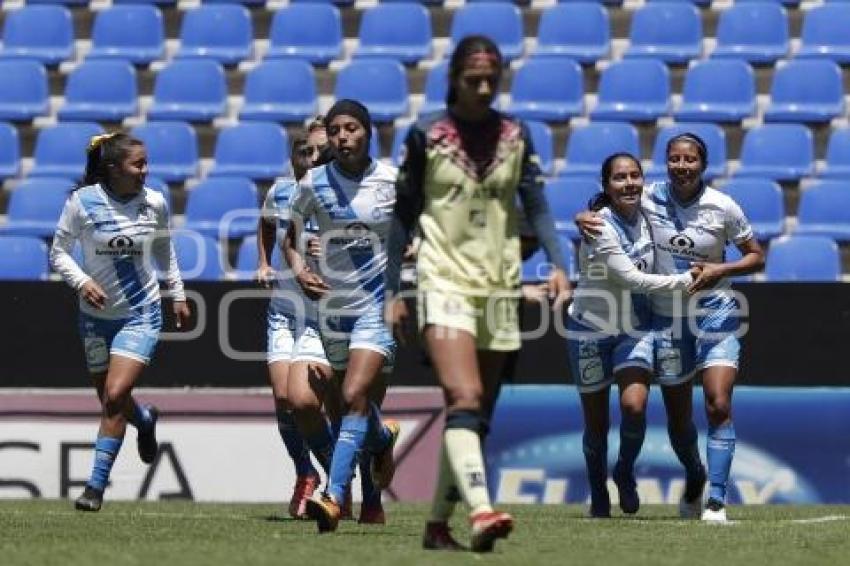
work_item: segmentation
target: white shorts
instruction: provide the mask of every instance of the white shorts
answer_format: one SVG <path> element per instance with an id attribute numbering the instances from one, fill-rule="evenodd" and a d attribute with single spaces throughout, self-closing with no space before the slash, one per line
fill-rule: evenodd
<path id="1" fill-rule="evenodd" d="M 315 363 L 329 365 L 318 330 L 314 324 L 303 325 L 296 329 L 295 321 L 290 317 L 277 313 L 269 313 L 267 329 L 267 364 L 284 361 Z"/>

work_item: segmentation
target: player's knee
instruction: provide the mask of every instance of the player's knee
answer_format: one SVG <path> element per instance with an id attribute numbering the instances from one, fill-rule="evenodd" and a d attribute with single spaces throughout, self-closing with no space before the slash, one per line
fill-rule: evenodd
<path id="1" fill-rule="evenodd" d="M 480 411 L 482 406 L 482 397 L 483 393 L 481 385 L 477 383 L 469 383 L 460 385 L 447 389 L 447 402 L 449 409 Z"/>
<path id="2" fill-rule="evenodd" d="M 706 400 L 706 412 L 709 423 L 716 425 L 726 422 L 731 416 L 731 397 L 723 395 Z"/>
<path id="3" fill-rule="evenodd" d="M 124 388 L 107 386 L 104 391 L 103 406 L 106 416 L 113 417 L 122 414 L 123 410 L 126 405 L 128 398 L 128 393 Z"/>
<path id="4" fill-rule="evenodd" d="M 623 399 L 620 404 L 621 408 L 621 413 L 624 418 L 627 417 L 633 419 L 645 418 L 646 404 L 645 399 L 639 399 L 635 398 L 633 399 Z"/>
<path id="5" fill-rule="evenodd" d="M 357 386 L 353 386 L 345 384 L 342 390 L 342 401 L 346 412 L 351 413 L 366 414 L 369 408 L 368 389 Z"/>

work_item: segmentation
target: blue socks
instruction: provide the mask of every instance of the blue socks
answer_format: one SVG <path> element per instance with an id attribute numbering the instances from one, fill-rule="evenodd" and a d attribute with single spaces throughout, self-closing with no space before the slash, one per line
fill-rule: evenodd
<path id="1" fill-rule="evenodd" d="M 646 428 L 646 420 L 645 415 L 636 416 L 623 414 L 621 419 L 620 430 L 620 438 L 619 461 L 621 466 L 625 472 L 632 473 L 635 462 L 638 456 L 645 438 Z"/>
<path id="2" fill-rule="evenodd" d="M 351 482 L 359 455 L 365 443 L 369 426 L 369 417 L 354 415 L 348 415 L 342 418 L 340 433 L 333 452 L 328 490 L 329 494 L 340 504 L 344 501 L 346 488 Z"/>
<path id="3" fill-rule="evenodd" d="M 366 446 L 368 450 L 374 453 L 380 452 L 386 448 L 392 437 L 391 433 L 383 424 L 381 418 L 381 413 L 379 408 L 374 402 L 370 402 L 370 408 L 368 416 L 369 426 L 366 441 Z"/>
<path id="4" fill-rule="evenodd" d="M 150 427 L 152 419 L 147 407 L 133 401 L 133 413 L 128 422 L 138 430 L 146 430 Z"/>
<path id="5" fill-rule="evenodd" d="M 281 437 L 288 453 L 294 464 L 297 476 L 316 475 L 316 471 L 311 463 L 308 447 L 304 440 L 299 433 L 291 411 L 281 411 L 277 413 L 278 429 Z"/>
<path id="6" fill-rule="evenodd" d="M 124 439 L 99 436 L 95 445 L 95 454 L 92 472 L 88 484 L 91 487 L 100 491 L 104 491 L 109 481 L 109 476 L 114 462 L 120 450 L 123 440 Z"/>
<path id="7" fill-rule="evenodd" d="M 683 433 L 678 434 L 672 429 L 668 422 L 668 433 L 672 447 L 680 462 L 684 467 L 689 478 L 699 477 L 702 473 L 702 463 L 700 459 L 697 441 L 698 437 L 695 425 L 691 422 Z"/>
<path id="8" fill-rule="evenodd" d="M 725 503 L 728 480 L 735 448 L 736 437 L 733 423 L 729 423 L 716 427 L 709 427 L 709 432 L 707 446 L 708 473 L 710 485 L 709 498 Z"/>

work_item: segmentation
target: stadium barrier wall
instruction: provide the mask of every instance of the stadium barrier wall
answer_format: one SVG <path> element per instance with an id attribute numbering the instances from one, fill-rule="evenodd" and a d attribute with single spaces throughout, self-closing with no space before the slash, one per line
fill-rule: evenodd
<path id="1" fill-rule="evenodd" d="M 266 390 L 141 390 L 136 397 L 155 403 L 164 411 L 158 427 L 160 450 L 152 466 L 143 466 L 135 451 L 135 433 L 131 427 L 113 471 L 108 499 L 231 501 L 286 503 L 296 478 L 277 433 L 270 393 Z M 739 388 L 735 391 L 735 423 L 738 439 L 731 477 L 730 502 L 747 504 L 850 503 L 850 388 Z M 585 503 L 588 498 L 581 445 L 582 425 L 580 402 L 573 386 L 506 386 L 503 390 L 486 446 L 489 488 L 497 502 L 537 504 Z M 0 498 L 65 498 L 77 496 L 88 477 L 100 410 L 92 392 L 63 390 L 45 391 L 0 390 Z M 401 421 L 402 431 L 396 447 L 397 474 L 386 498 L 403 501 L 428 501 L 433 493 L 443 421 L 442 394 L 435 388 L 392 388 L 388 394 L 384 413 Z M 683 489 L 683 472 L 667 440 L 666 421 L 659 392 L 654 388 L 649 402 L 647 438 L 636 467 L 638 487 L 643 503 L 676 503 Z M 706 432 L 701 389 L 695 389 L 694 408 L 704 458 Z M 612 423 L 608 457 L 613 464 L 618 447 L 616 400 L 612 399 Z M 354 481 L 354 496 L 359 500 L 359 481 Z M 608 486 L 616 503 L 616 488 Z"/>
<path id="2" fill-rule="evenodd" d="M 850 295 L 847 284 L 821 284 L 754 283 L 735 285 L 748 301 L 750 331 L 744 336 L 739 383 L 751 385 L 797 386 L 850 386 L 850 375 L 844 354 L 850 341 Z M 153 365 L 144 373 L 142 384 L 149 387 L 211 386 L 216 387 L 254 387 L 267 385 L 265 359 L 267 294 L 246 282 L 189 283 L 196 324 L 188 333 L 167 332 L 158 346 Z M 0 308 L 4 323 L 0 343 L 0 387 L 90 387 L 84 365 L 84 353 L 77 330 L 76 296 L 61 282 L 1 282 L 0 287 Z M 571 384 L 565 341 L 552 325 L 541 327 L 542 312 L 530 304 L 522 316 L 523 329 L 544 329 L 539 337 L 525 342 L 513 376 L 516 383 Z M 431 385 L 435 383 L 421 348 L 415 343 L 399 350 L 392 384 L 409 386 Z M 165 331 L 174 330 L 167 307 Z"/>

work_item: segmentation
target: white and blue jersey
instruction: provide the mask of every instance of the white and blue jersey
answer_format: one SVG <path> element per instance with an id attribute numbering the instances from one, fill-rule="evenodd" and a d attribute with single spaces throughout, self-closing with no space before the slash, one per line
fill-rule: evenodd
<path id="1" fill-rule="evenodd" d="M 328 364 L 318 332 L 316 302 L 306 297 L 289 269 L 284 269 L 277 272 L 272 294 L 267 313 L 267 363 L 282 361 L 303 361 Z M 276 231 L 276 246 L 280 249 L 289 224 L 291 200 L 298 183 L 293 179 L 284 179 L 275 183 L 269 190 L 264 201 L 262 213 L 264 220 L 275 223 Z M 307 231 L 311 231 L 312 226 L 308 224 Z"/>
<path id="2" fill-rule="evenodd" d="M 656 330 L 656 372 L 662 384 L 673 385 L 690 379 L 695 372 L 713 365 L 737 367 L 740 347 L 736 334 L 740 324 L 736 314 L 739 305 L 732 292 L 728 280 L 722 280 L 711 290 L 701 293 L 696 309 L 689 309 L 689 298 L 685 295 L 652 296 L 653 325 Z M 753 238 L 753 230 L 739 205 L 727 195 L 706 186 L 688 203 L 679 202 L 668 181 L 653 184 L 645 189 L 642 203 L 655 235 L 657 255 L 656 270 L 664 274 L 682 273 L 690 268 L 692 262 L 721 263 L 725 261 L 725 248 L 728 243 L 739 245 Z"/>
<path id="3" fill-rule="evenodd" d="M 614 382 L 614 373 L 626 367 L 639 367 L 651 372 L 653 365 L 653 351 L 649 295 L 685 289 L 693 280 L 690 274 L 656 275 L 651 273 L 655 264 L 655 255 L 652 229 L 644 215 L 639 213 L 631 220 L 624 219 L 606 207 L 599 212 L 604 222 L 600 234 L 591 240 L 583 241 L 580 248 L 580 273 L 572 304 L 569 309 L 568 340 L 571 368 L 579 391 L 585 393 L 600 390 Z"/>
<path id="4" fill-rule="evenodd" d="M 81 324 L 90 370 L 105 370 L 108 352 L 120 353 L 147 363 L 155 345 L 161 323 L 160 296 L 157 269 L 164 273 L 166 283 L 176 301 L 185 301 L 183 286 L 170 236 L 167 204 L 159 192 L 147 188 L 123 201 L 97 184 L 80 188 L 72 193 L 66 202 L 58 224 L 50 254 L 52 266 L 72 288 L 79 290 L 88 280 L 94 280 L 106 294 L 104 309 L 96 309 L 80 298 Z M 70 253 L 78 240 L 82 250 L 82 266 L 77 264 Z"/>
<path id="5" fill-rule="evenodd" d="M 359 348 L 370 349 L 381 353 L 388 361 L 384 368 L 391 365 L 395 344 L 383 321 L 383 309 L 386 263 L 386 240 L 392 222 L 397 169 L 374 160 L 360 178 L 349 178 L 333 162 L 310 170 L 300 182 L 292 203 L 292 219 L 302 224 L 310 218 L 315 222 L 322 244 L 323 253 L 318 266 L 319 274 L 330 288 L 328 295 L 320 302 L 320 328 L 328 357 L 334 369 L 343 369 L 347 362 L 347 350 Z"/>

